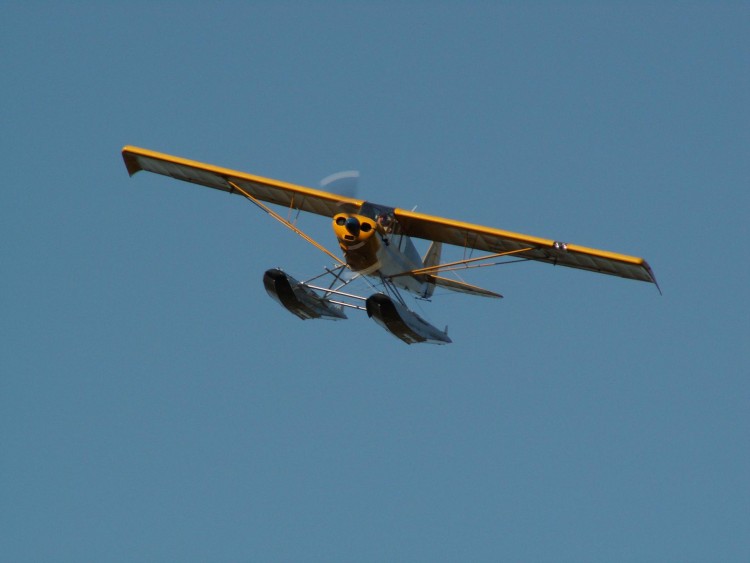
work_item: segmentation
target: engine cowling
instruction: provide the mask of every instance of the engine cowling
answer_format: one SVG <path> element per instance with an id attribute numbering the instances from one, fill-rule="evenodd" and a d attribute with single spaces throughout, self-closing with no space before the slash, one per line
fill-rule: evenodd
<path id="1" fill-rule="evenodd" d="M 344 254 L 345 260 L 350 269 L 356 272 L 367 273 L 377 270 L 380 266 L 377 255 L 380 245 L 379 239 L 375 235 L 378 229 L 376 223 L 368 217 L 355 214 L 339 213 L 333 217 L 332 226 L 340 247 Z"/>

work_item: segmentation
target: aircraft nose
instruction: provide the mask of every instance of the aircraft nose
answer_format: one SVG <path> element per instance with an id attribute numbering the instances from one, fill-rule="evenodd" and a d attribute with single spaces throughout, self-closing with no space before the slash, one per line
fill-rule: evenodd
<path id="1" fill-rule="evenodd" d="M 350 217 L 346 220 L 345 227 L 348 232 L 354 236 L 358 236 L 360 229 L 360 224 L 359 220 L 355 217 Z"/>

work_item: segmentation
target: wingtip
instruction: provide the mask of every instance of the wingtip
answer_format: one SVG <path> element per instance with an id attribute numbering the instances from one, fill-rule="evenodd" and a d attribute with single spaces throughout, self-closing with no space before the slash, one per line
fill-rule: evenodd
<path id="1" fill-rule="evenodd" d="M 660 296 L 664 295 L 661 288 L 650 265 L 644 260 L 643 264 L 650 278 L 650 280 L 656 287 L 660 295 Z"/>
<path id="2" fill-rule="evenodd" d="M 131 177 L 142 169 L 139 164 L 137 159 L 133 153 L 133 146 L 127 145 L 122 148 L 121 152 L 123 160 L 129 175 Z"/>
<path id="3" fill-rule="evenodd" d="M 658 283 L 654 277 L 653 281 L 661 297 L 662 295 L 663 297 L 663 292 L 660 287 Z"/>

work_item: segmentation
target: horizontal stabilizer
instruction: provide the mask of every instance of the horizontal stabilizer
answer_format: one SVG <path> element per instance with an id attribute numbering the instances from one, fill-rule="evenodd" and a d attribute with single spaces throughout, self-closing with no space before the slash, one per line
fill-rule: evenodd
<path id="1" fill-rule="evenodd" d="M 432 275 L 427 275 L 427 281 L 438 286 L 444 287 L 453 291 L 486 297 L 497 298 L 503 298 L 501 294 L 476 286 L 456 280 Z"/>

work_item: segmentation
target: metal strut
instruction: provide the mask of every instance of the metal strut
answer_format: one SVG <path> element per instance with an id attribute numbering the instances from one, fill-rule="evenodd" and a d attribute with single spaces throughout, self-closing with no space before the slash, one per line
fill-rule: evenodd
<path id="1" fill-rule="evenodd" d="M 270 208 L 251 195 L 246 191 L 230 180 L 226 181 L 232 188 L 264 211 L 308 242 L 326 254 L 342 266 L 347 265 L 341 259 L 313 239 L 289 221 L 281 216 Z"/>
<path id="2" fill-rule="evenodd" d="M 488 260 L 500 257 L 531 251 L 535 247 L 526 247 L 520 249 L 465 259 L 453 262 L 436 265 L 402 272 L 388 276 L 390 278 L 408 275 L 415 275 L 426 274 L 442 270 L 449 271 L 460 269 L 460 267 L 452 268 L 454 266 L 465 266 L 470 263 Z"/>
<path id="3" fill-rule="evenodd" d="M 386 294 L 389 294 L 396 298 L 403 306 L 408 308 L 405 301 L 402 296 L 400 292 L 392 281 L 381 274 L 380 277 L 382 284 Z"/>

